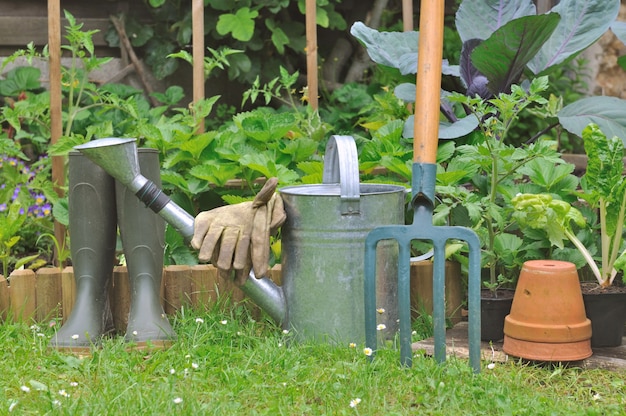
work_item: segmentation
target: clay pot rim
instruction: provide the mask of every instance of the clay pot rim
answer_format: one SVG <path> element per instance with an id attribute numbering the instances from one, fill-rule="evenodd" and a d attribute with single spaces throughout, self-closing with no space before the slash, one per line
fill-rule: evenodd
<path id="1" fill-rule="evenodd" d="M 520 340 L 550 343 L 563 343 L 581 341 L 590 339 L 592 335 L 591 321 L 587 319 L 579 323 L 567 324 L 562 323 L 553 325 L 549 324 L 537 323 L 517 320 L 508 315 L 505 319 L 504 333 L 507 335 Z"/>
<path id="2" fill-rule="evenodd" d="M 505 335 L 503 349 L 506 354 L 530 360 L 551 362 L 566 361 L 579 361 L 590 357 L 593 353 L 591 346 L 590 339 L 575 342 L 557 343 L 547 343 L 527 341 L 521 340 Z"/>

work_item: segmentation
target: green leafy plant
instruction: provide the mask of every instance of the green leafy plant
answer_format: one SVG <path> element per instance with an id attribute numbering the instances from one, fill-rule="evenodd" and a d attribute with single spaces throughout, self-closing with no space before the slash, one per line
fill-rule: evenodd
<path id="1" fill-rule="evenodd" d="M 531 106 L 537 112 L 546 111 L 551 103 L 540 94 L 547 88 L 547 77 L 540 77 L 533 80 L 527 90 L 512 84 L 510 94 L 501 93 L 496 97 L 486 100 L 476 96 L 472 98 L 460 93 L 449 95 L 448 100 L 463 105 L 478 124 L 478 131 L 473 138 L 473 143 L 456 146 L 451 143 L 447 145 L 449 158 L 444 159 L 437 176 L 437 192 L 441 200 L 435 211 L 435 220 L 471 227 L 476 231 L 483 245 L 482 264 L 489 269 L 489 280 L 486 286 L 493 290 L 510 280 L 525 260 L 540 257 L 549 244 L 540 238 L 522 238 L 512 217 L 513 211 L 511 201 L 515 195 L 526 190 L 533 189 L 563 194 L 574 191 L 578 181 L 572 174 L 573 166 L 565 163 L 555 149 L 555 143 L 547 139 L 517 147 L 507 142 L 508 133 L 523 110 Z"/>
<path id="2" fill-rule="evenodd" d="M 57 247 L 57 260 L 62 264 L 69 254 L 64 243 L 39 237 L 52 232 L 52 212 L 59 222 L 67 224 L 67 199 L 59 198 L 50 179 L 50 159 L 45 155 L 64 155 L 75 146 L 97 137 L 141 137 L 141 126 L 152 125 L 159 117 L 163 117 L 183 96 L 181 87 L 171 87 L 163 93 L 154 94 L 164 105 L 153 108 L 140 90 L 117 84 L 96 85 L 88 79 L 90 72 L 100 67 L 111 58 L 96 58 L 92 38 L 95 32 L 83 30 L 83 26 L 70 13 L 64 12 L 67 20 L 65 49 L 71 54 L 70 65 L 62 68 L 63 106 L 63 135 L 53 147 L 49 145 L 50 127 L 49 93 L 40 85 L 38 69 L 29 66 L 17 67 L 8 72 L 0 85 L 3 94 L 13 94 L 4 98 L 4 104 L 0 110 L 0 123 L 3 127 L 0 137 L 0 146 L 8 156 L 0 161 L 0 175 L 2 182 L 0 193 L 0 212 L 6 211 L 11 205 L 19 203 L 26 208 L 27 215 L 23 225 L 18 232 L 20 238 L 12 248 L 13 254 L 20 256 L 29 254 L 39 245 L 42 252 L 48 250 L 50 244 Z M 6 60 L 5 64 L 21 58 L 30 63 L 36 59 L 48 59 L 47 49 L 40 53 L 30 45 L 26 49 L 17 51 Z M 192 111 L 187 109 L 189 121 L 197 128 L 199 121 L 208 116 L 213 101 L 207 100 L 195 105 Z"/>
<path id="3" fill-rule="evenodd" d="M 514 216 L 522 226 L 545 230 L 552 244 L 558 247 L 563 247 L 563 240 L 569 239 L 583 256 L 601 287 L 606 287 L 612 284 L 618 272 L 626 270 L 626 252 L 623 239 L 624 223 L 626 216 L 626 182 L 623 175 L 624 146 L 618 136 L 608 139 L 596 124 L 591 124 L 582 131 L 588 162 L 587 170 L 581 181 L 582 191 L 576 195 L 585 201 L 599 216 L 600 228 L 600 255 L 599 264 L 595 259 L 591 248 L 584 244 L 574 231 L 573 226 L 586 227 L 587 222 L 582 213 L 568 202 L 557 199 L 549 194 L 519 194 L 511 201 L 516 211 Z"/>
<path id="4" fill-rule="evenodd" d="M 619 0 L 566 0 L 553 7 L 548 14 L 537 15 L 535 6 L 531 0 L 521 0 L 513 2 L 497 2 L 490 0 L 466 0 L 461 3 L 456 15 L 456 26 L 463 43 L 459 66 L 443 61 L 443 74 L 460 79 L 468 97 L 479 96 L 486 99 L 511 91 L 511 86 L 557 70 L 593 43 L 614 24 L 619 8 Z M 626 138 L 626 123 L 614 115 L 626 109 L 626 101 L 611 97 L 589 97 L 570 102 L 563 102 L 555 109 L 554 118 L 558 123 L 551 118 L 547 124 L 548 129 L 555 127 L 559 124 L 568 131 L 580 137 L 583 128 L 592 121 L 599 124 L 603 130 Z M 402 74 L 415 74 L 417 65 L 417 32 L 378 32 L 357 21 L 350 32 L 365 45 L 371 58 L 377 63 L 399 69 Z M 440 138 L 445 139 L 459 138 L 472 132 L 478 127 L 475 118 L 467 117 L 463 108 L 454 107 L 447 99 L 448 93 L 444 92 L 442 98 L 442 114 L 447 120 L 440 125 Z M 408 83 L 399 85 L 394 92 L 408 103 L 415 100 L 415 84 Z M 406 122 L 405 137 L 413 137 L 413 123 L 410 117 Z"/>
<path id="5" fill-rule="evenodd" d="M 207 49 L 211 55 L 204 57 L 204 75 L 206 79 L 210 76 L 214 69 L 224 69 L 229 66 L 228 56 L 242 52 L 242 51 L 224 47 L 217 50 L 209 47 Z M 193 65 L 193 56 L 188 52 L 184 50 L 168 55 L 168 58 L 179 58 Z"/>
<path id="6" fill-rule="evenodd" d="M 66 235 L 64 241 L 58 241 L 54 234 L 50 233 L 42 233 L 37 240 L 37 244 L 44 238 L 50 240 L 54 246 L 56 255 L 56 266 L 60 268 L 64 266 L 67 262 L 71 255 L 69 245 L 69 236 L 66 232 Z"/>
<path id="7" fill-rule="evenodd" d="M 242 52 L 229 57 L 228 78 L 249 86 L 258 75 L 263 79 L 271 79 L 281 66 L 297 68 L 306 48 L 305 27 L 304 21 L 305 1 L 290 2 L 283 0 L 248 0 L 242 1 L 228 0 L 215 2 L 204 0 L 205 44 L 214 49 L 224 47 Z M 151 19 L 147 21 L 125 16 L 125 26 L 133 47 L 140 49 L 156 77 L 162 79 L 174 73 L 178 67 L 178 61 L 165 58 L 170 54 L 186 49 L 191 43 L 192 30 L 191 5 L 187 0 L 153 0 L 148 2 Z M 317 1 L 317 25 L 322 28 L 344 30 L 347 25 L 342 15 L 337 11 L 340 1 L 334 0 Z M 105 36 L 111 46 L 119 46 L 118 33 L 111 29 Z"/>
<path id="8" fill-rule="evenodd" d="M 0 79 L 0 101 L 3 105 L 0 109 L 0 124 L 3 128 L 0 134 L 0 140 L 3 153 L 8 156 L 17 156 L 21 159 L 25 160 L 29 158 L 34 159 L 42 153 L 49 136 L 45 118 L 38 116 L 46 111 L 42 107 L 49 103 L 49 96 L 42 87 L 40 81 L 41 72 L 38 68 L 27 66 L 17 66 L 10 70 L 4 75 L 4 79 Z M 6 59 L 7 62 L 17 58 L 20 54 L 15 54 L 11 57 Z M 3 61 L 3 67 L 8 63 Z M 48 103 L 44 102 L 48 97 Z"/>
<path id="9" fill-rule="evenodd" d="M 182 96 L 181 87 L 170 87 L 167 91 L 153 95 L 164 105 L 154 106 L 136 89 L 121 85 L 96 85 L 89 82 L 88 72 L 80 68 L 95 69 L 102 62 L 93 56 L 91 32 L 83 32 L 79 23 L 68 18 L 73 41 L 68 45 L 76 64 L 64 70 L 64 135 L 56 144 L 45 149 L 50 155 L 64 155 L 75 146 L 98 137 L 133 137 L 138 139 L 138 145 L 158 149 L 160 157 L 163 187 L 178 204 L 192 214 L 228 203 L 236 203 L 250 198 L 262 183 L 264 177 L 277 176 L 282 185 L 300 182 L 321 183 L 323 143 L 331 128 L 321 115 L 338 115 L 330 107 L 319 113 L 307 105 L 306 90 L 297 90 L 299 75 L 280 67 L 278 76 L 263 84 L 260 77 L 242 96 L 245 105 L 261 103 L 267 105 L 233 115 L 229 121 L 200 133 L 197 127 L 212 115 L 220 97 L 216 96 L 195 103 L 189 107 L 176 107 Z M 406 115 L 404 104 L 389 91 L 371 97 L 368 91 L 358 90 L 367 106 L 350 111 L 352 122 L 362 126 L 359 142 L 364 144 L 369 131 L 379 131 L 380 136 L 391 129 L 383 126 L 393 120 L 398 132 L 397 115 Z M 16 112 L 6 112 L 16 123 L 21 135 L 40 123 L 45 130 L 40 136 L 49 137 L 48 95 L 43 91 L 28 93 Z M 169 232 L 168 247 L 168 262 L 190 262 L 191 255 Z M 225 68 L 232 58 L 241 54 L 221 49 L 207 63 L 207 72 Z M 55 217 L 67 219 L 66 204 L 61 200 L 54 205 Z M 177 56 L 188 61 L 189 55 L 182 50 Z M 267 104 L 278 104 L 278 108 L 269 108 Z M 27 54 L 19 52 L 15 56 Z"/>
<path id="10" fill-rule="evenodd" d="M 49 178 L 50 172 L 50 165 L 46 157 L 36 162 L 28 164 L 25 160 L 14 157 L 2 156 L 0 160 L 0 215 L 7 215 L 13 205 L 18 205 L 25 217 L 23 223 L 16 229 L 15 234 L 19 237 L 11 247 L 11 253 L 16 257 L 24 256 L 32 254 L 39 233 L 46 230 L 52 230 L 52 205 L 58 198 L 55 193 Z"/>
<path id="11" fill-rule="evenodd" d="M 435 209 L 435 220 L 473 227 L 483 242 L 483 264 L 489 268 L 489 287 L 494 288 L 511 272 L 503 269 L 517 267 L 526 259 L 536 258 L 551 248 L 549 241 L 539 233 L 521 236 L 512 217 L 511 198 L 525 189 L 541 189 L 572 199 L 567 194 L 577 187 L 576 178 L 571 175 L 573 167 L 564 163 L 554 148 L 556 143 L 546 134 L 559 125 L 578 135 L 582 131 L 570 121 L 568 113 L 576 113 L 577 123 L 601 114 L 614 129 L 619 120 L 609 115 L 611 100 L 585 101 L 565 102 L 556 89 L 548 99 L 543 96 L 549 88 L 550 71 L 559 71 L 580 52 L 597 40 L 615 22 L 620 2 L 570 0 L 561 2 L 546 15 L 537 15 L 535 6 L 531 0 L 521 0 L 511 3 L 483 0 L 461 2 L 456 15 L 456 25 L 463 44 L 458 67 L 444 60 L 442 67 L 444 75 L 461 81 L 464 93 L 442 93 L 441 109 L 446 121 L 439 126 L 440 139 L 456 139 L 458 143 L 439 147 L 442 165 L 437 177 L 437 191 L 443 202 Z M 372 60 L 382 65 L 398 69 L 402 75 L 415 74 L 417 66 L 417 32 L 379 32 L 357 22 L 350 32 L 365 45 Z M 522 116 L 543 121 L 539 130 L 527 133 L 526 141 L 512 140 L 512 132 Z M 415 86 L 412 82 L 396 86 L 394 93 L 406 102 L 414 102 Z M 398 157 L 384 163 L 395 172 L 408 175 L 410 161 L 398 162 Z M 413 138 L 413 119 L 407 116 L 402 137 Z M 587 115 L 578 114 L 579 105 L 586 105 Z M 394 152 L 394 147 L 387 144 L 384 151 Z M 567 100 L 575 100 L 579 96 L 568 94 Z"/>
<path id="12" fill-rule="evenodd" d="M 25 221 L 27 216 L 23 211 L 22 207 L 17 203 L 10 206 L 6 212 L 0 214 L 0 260 L 2 267 L 3 276 L 9 277 L 9 265 L 13 262 L 13 268 L 17 269 L 38 257 L 38 255 L 32 255 L 15 259 L 13 253 L 14 248 L 21 238 L 18 233 Z"/>

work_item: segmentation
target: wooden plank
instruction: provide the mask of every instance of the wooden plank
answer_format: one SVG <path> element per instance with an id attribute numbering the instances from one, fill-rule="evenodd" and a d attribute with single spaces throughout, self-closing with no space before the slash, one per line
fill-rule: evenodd
<path id="1" fill-rule="evenodd" d="M 164 310 L 169 315 L 173 315 L 182 309 L 183 306 L 191 304 L 192 282 L 192 274 L 190 266 L 182 265 L 170 265 L 165 268 L 164 277 Z"/>
<path id="2" fill-rule="evenodd" d="M 6 279 L 3 275 L 0 275 L 0 320 L 4 322 L 7 318 L 10 306 L 10 296 L 8 283 Z"/>
<path id="3" fill-rule="evenodd" d="M 217 269 L 211 265 L 203 265 L 196 265 L 191 267 L 192 279 L 191 286 L 192 290 L 191 297 L 191 302 L 194 307 L 205 309 L 209 309 L 216 303 L 220 291 L 219 286 L 219 282 L 217 274 Z"/>
<path id="4" fill-rule="evenodd" d="M 36 276 L 36 318 L 38 322 L 43 322 L 60 315 L 62 299 L 62 272 L 60 268 L 52 267 L 47 267 L 38 270 Z"/>
<path id="5" fill-rule="evenodd" d="M 122 266 L 116 266 L 114 269 L 109 290 L 109 297 L 114 326 L 116 330 L 121 333 L 125 333 L 128 323 L 131 300 L 129 274 L 128 276 L 127 268 Z"/>
<path id="6" fill-rule="evenodd" d="M 193 0 L 192 5 L 192 39 L 193 73 L 193 102 L 197 103 L 205 98 L 205 87 L 204 64 L 205 51 L 204 38 L 204 4 L 203 0 Z M 202 134 L 205 129 L 203 118 L 198 127 L 197 134 Z"/>
<path id="7" fill-rule="evenodd" d="M 146 10 L 143 2 L 127 0 L 111 0 L 96 2 L 89 2 L 82 0 L 62 0 L 62 8 L 69 11 L 76 17 L 106 17 L 110 15 L 122 12 Z M 43 17 L 47 16 L 46 7 L 47 0 L 0 0 L 0 8 L 2 15 L 18 17 L 27 16 L 39 16 Z"/>
<path id="8" fill-rule="evenodd" d="M 61 47 L 60 6 L 60 0 L 48 0 L 48 26 L 49 64 L 50 115 L 50 141 L 54 146 L 62 134 L 62 82 L 61 59 L 62 51 Z M 54 185 L 54 190 L 60 199 L 64 196 L 63 187 L 65 183 L 65 158 L 61 156 L 52 156 L 52 181 Z M 57 241 L 65 241 L 66 227 L 55 219 L 54 224 L 54 234 Z M 55 253 L 55 257 L 58 257 L 59 253 Z"/>
<path id="9" fill-rule="evenodd" d="M 3 15 L 0 18 L 0 45 L 21 48 L 32 41 L 36 46 L 41 47 L 48 43 L 48 34 L 46 29 L 48 25 L 48 21 L 47 17 L 14 17 Z M 105 18 L 81 18 L 77 20 L 80 23 L 84 23 L 83 30 L 100 30 L 93 37 L 94 46 L 109 46 L 104 38 L 104 35 L 111 24 L 109 18 Z M 61 19 L 62 37 L 66 34 L 65 27 L 67 23 L 66 19 Z"/>
<path id="10" fill-rule="evenodd" d="M 309 103 L 312 109 L 317 110 L 318 106 L 318 50 L 317 37 L 316 4 L 316 0 L 306 0 L 305 5 L 306 10 L 305 15 L 306 48 L 307 66 L 307 83 Z"/>
<path id="11" fill-rule="evenodd" d="M 433 263 L 429 260 L 412 263 L 410 269 L 411 314 L 414 320 L 421 313 L 432 314 L 433 306 Z M 461 312 L 463 299 L 460 264 L 456 262 L 446 262 L 445 269 L 445 296 L 446 318 L 450 319 L 454 325 L 458 323 L 462 320 Z"/>
<path id="12" fill-rule="evenodd" d="M 75 302 L 76 292 L 76 286 L 75 279 L 73 273 L 73 267 L 69 266 L 64 269 L 62 273 L 62 302 L 63 318 L 63 322 L 66 322 L 70 315 L 73 308 Z"/>
<path id="13" fill-rule="evenodd" d="M 33 270 L 15 270 L 10 274 L 11 313 L 14 320 L 29 323 L 35 317 L 36 303 L 36 276 Z"/>
<path id="14" fill-rule="evenodd" d="M 279 264 L 276 264 L 270 269 L 269 274 L 270 279 L 278 286 L 282 286 L 282 264 L 278 263 Z"/>

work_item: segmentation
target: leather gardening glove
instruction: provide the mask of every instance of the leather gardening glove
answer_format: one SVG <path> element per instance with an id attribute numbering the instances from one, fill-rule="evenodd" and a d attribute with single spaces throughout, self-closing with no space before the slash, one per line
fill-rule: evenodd
<path id="1" fill-rule="evenodd" d="M 236 284 L 243 285 L 248 277 L 251 266 L 254 271 L 255 276 L 259 278 L 265 276 L 268 272 L 269 266 L 270 244 L 270 238 L 286 220 L 286 214 L 284 210 L 283 201 L 279 195 L 273 194 L 270 199 L 266 204 L 259 206 L 255 213 L 252 225 L 250 249 L 250 257 L 246 258 L 248 263 L 242 263 L 234 262 Z"/>
<path id="2" fill-rule="evenodd" d="M 253 231 L 256 214 L 260 208 L 266 207 L 269 202 L 279 199 L 274 193 L 277 183 L 277 178 L 270 178 L 253 201 L 220 207 L 212 210 L 203 212 L 196 216 L 194 224 L 194 235 L 190 245 L 199 251 L 199 259 L 206 262 L 210 260 L 217 268 L 221 277 L 228 278 L 233 268 L 237 271 L 238 283 L 244 284 L 252 264 L 256 270 L 267 272 L 267 264 L 263 267 L 251 260 L 251 236 Z M 267 257 L 259 257 L 259 259 L 267 259 L 269 255 L 269 235 L 265 246 L 268 251 Z M 255 243 L 255 251 L 264 249 Z M 276 204 L 272 202 L 272 207 Z"/>

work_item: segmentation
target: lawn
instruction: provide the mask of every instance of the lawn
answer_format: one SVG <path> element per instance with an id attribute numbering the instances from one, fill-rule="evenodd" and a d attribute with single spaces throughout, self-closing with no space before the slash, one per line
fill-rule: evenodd
<path id="1" fill-rule="evenodd" d="M 373 362 L 369 362 L 362 345 L 306 345 L 290 343 L 290 335 L 263 319 L 255 321 L 244 307 L 231 308 L 215 307 L 207 311 L 184 309 L 172 319 L 179 338 L 170 349 L 150 352 L 129 350 L 120 337 L 108 339 L 88 357 L 77 357 L 49 349 L 47 344 L 57 325 L 12 323 L 0 323 L 0 414 L 39 415 L 194 415 L 198 414 L 235 415 L 467 415 L 626 414 L 626 384 L 623 373 L 556 366 L 535 366 L 512 361 L 489 366 L 485 361 L 482 373 L 474 375 L 466 361 L 453 359 L 439 365 L 430 357 L 416 356 L 412 368 L 399 367 L 399 352 L 390 345 L 380 350 Z"/>

